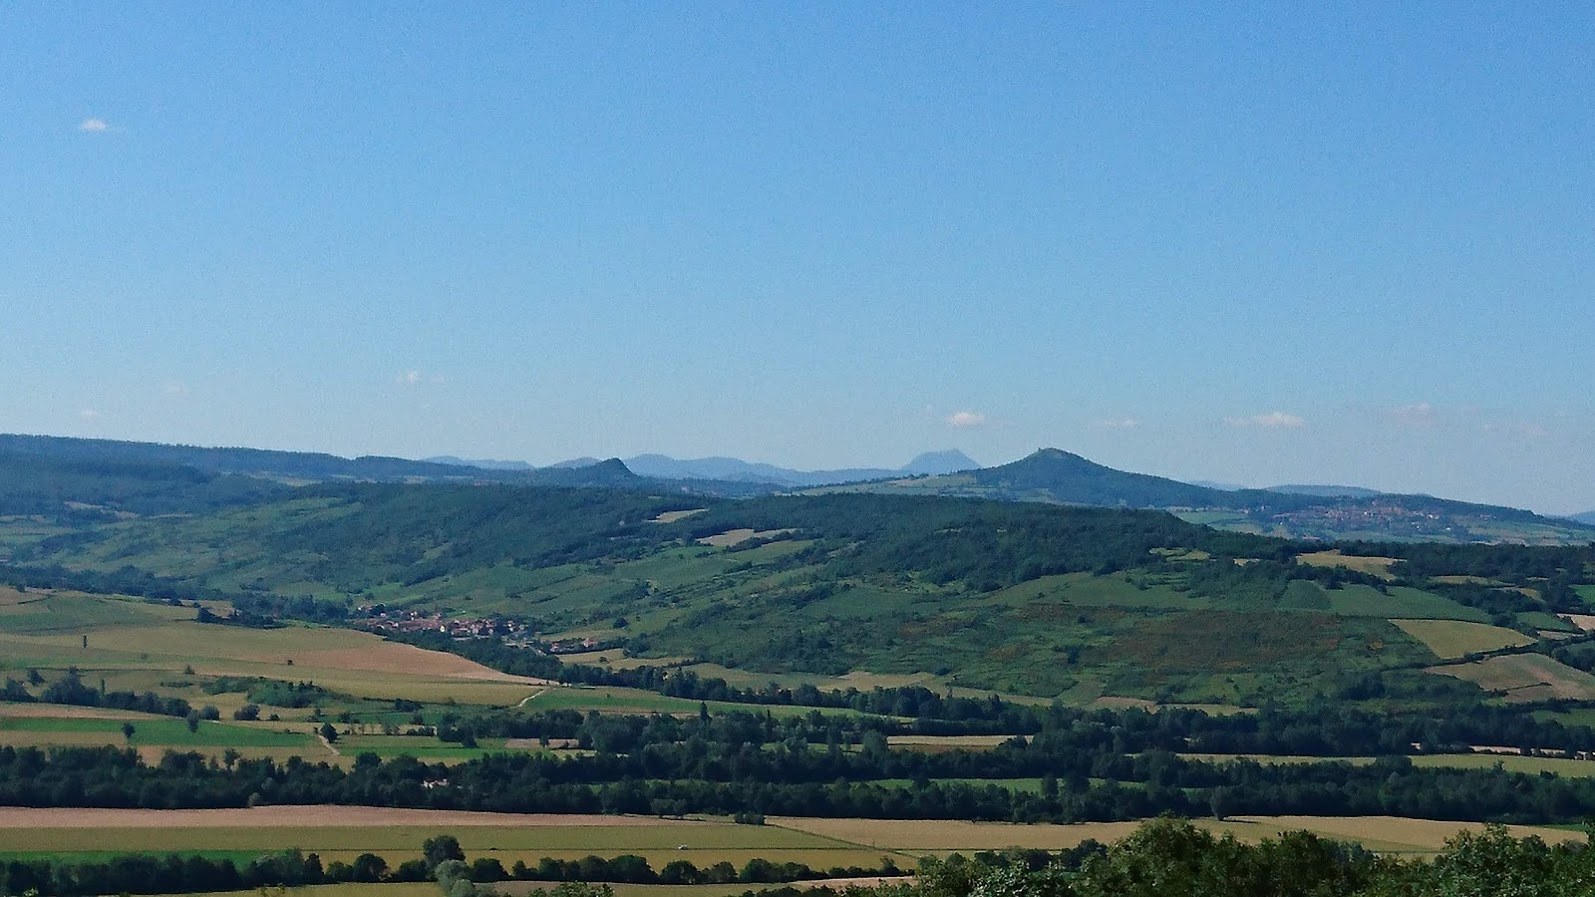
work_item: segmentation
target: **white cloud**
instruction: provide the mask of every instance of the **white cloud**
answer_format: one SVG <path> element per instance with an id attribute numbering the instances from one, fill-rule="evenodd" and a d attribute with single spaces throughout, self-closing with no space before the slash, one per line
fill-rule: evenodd
<path id="1" fill-rule="evenodd" d="M 1088 425 L 1091 429 L 1102 430 L 1126 430 L 1138 428 L 1140 422 L 1135 418 L 1125 418 L 1094 420 Z"/>
<path id="2" fill-rule="evenodd" d="M 422 380 L 422 371 L 412 369 L 404 372 L 397 377 L 395 382 L 402 385 L 413 386 L 419 384 Z"/>
<path id="3" fill-rule="evenodd" d="M 1385 416 L 1397 425 L 1407 427 L 1433 427 L 1438 421 L 1438 410 L 1428 402 L 1420 402 L 1392 407 L 1385 410 Z"/>
<path id="4" fill-rule="evenodd" d="M 963 410 L 950 415 L 945 419 L 948 426 L 961 429 L 975 428 L 982 426 L 988 421 L 984 414 L 975 411 Z"/>
<path id="5" fill-rule="evenodd" d="M 90 117 L 82 120 L 77 127 L 80 132 L 91 133 L 102 133 L 111 130 L 111 126 L 105 119 L 96 117 Z"/>
<path id="6" fill-rule="evenodd" d="M 182 395 L 188 392 L 187 386 L 178 381 L 167 381 L 163 386 L 163 392 L 168 395 Z"/>
<path id="7" fill-rule="evenodd" d="M 1225 417 L 1225 423 L 1234 427 L 1255 427 L 1272 429 L 1287 428 L 1299 428 L 1304 426 L 1306 422 L 1302 417 L 1277 410 L 1248 417 Z"/>
<path id="8" fill-rule="evenodd" d="M 1540 439 L 1551 435 L 1549 430 L 1539 424 L 1526 421 L 1494 420 L 1481 422 L 1478 426 L 1479 432 L 1504 434 L 1514 438 Z"/>
<path id="9" fill-rule="evenodd" d="M 79 411 L 78 416 L 85 420 L 90 420 L 98 417 L 102 414 L 97 410 L 90 408 L 86 408 Z"/>

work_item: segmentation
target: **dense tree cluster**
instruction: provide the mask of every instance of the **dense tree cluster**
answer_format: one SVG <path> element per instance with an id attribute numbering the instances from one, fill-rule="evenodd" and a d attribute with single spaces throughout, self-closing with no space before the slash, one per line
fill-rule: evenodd
<path id="1" fill-rule="evenodd" d="M 0 894 L 19 895 L 35 892 L 42 897 L 87 897 L 108 894 L 176 894 L 215 891 L 237 891 L 268 887 L 309 885 L 353 881 L 401 880 L 386 876 L 386 862 L 371 853 L 357 858 L 353 865 L 337 863 L 324 869 L 318 855 L 292 850 L 259 857 L 241 866 L 230 859 L 175 855 L 159 856 L 132 854 L 101 862 L 56 862 L 46 859 L 0 861 Z"/>
<path id="2" fill-rule="evenodd" d="M 1573 822 L 1595 811 L 1595 780 L 1516 774 L 1499 769 L 1419 768 L 1407 756 L 1415 742 L 1434 747 L 1483 742 L 1585 751 L 1595 748 L 1595 734 L 1500 711 L 1481 710 L 1452 719 L 1399 721 L 1325 708 L 1313 713 L 1273 711 L 1220 718 L 1190 711 L 1085 711 L 1053 706 L 1039 715 L 1037 732 L 984 750 L 921 752 L 889 749 L 887 738 L 912 724 L 878 718 L 810 715 L 784 718 L 754 713 L 627 717 L 567 712 L 445 717 L 438 734 L 458 740 L 495 736 L 572 740 L 591 753 L 497 753 L 454 765 L 360 755 L 351 770 L 294 759 L 282 764 L 262 759 L 219 763 L 194 754 L 170 754 L 153 766 L 126 750 L 0 748 L 0 804 L 47 806 L 207 807 L 320 802 L 509 811 L 674 814 L 688 812 L 1031 821 L 1124 820 L 1159 814 L 1294 813 L 1321 815 L 1408 815 L 1428 818 Z M 1330 762 L 1274 765 L 1202 762 L 1179 755 L 1188 752 L 1381 756 L 1369 766 Z M 1039 791 L 1003 785 L 1013 779 L 1040 779 Z"/>
<path id="3" fill-rule="evenodd" d="M 61 678 L 47 684 L 36 698 L 21 681 L 8 677 L 0 685 L 0 700 L 22 703 L 38 702 L 134 711 L 186 718 L 195 711 L 187 701 L 180 698 L 162 696 L 154 692 L 107 691 L 102 682 L 99 688 L 92 687 L 83 682 L 80 671 L 70 667 Z"/>

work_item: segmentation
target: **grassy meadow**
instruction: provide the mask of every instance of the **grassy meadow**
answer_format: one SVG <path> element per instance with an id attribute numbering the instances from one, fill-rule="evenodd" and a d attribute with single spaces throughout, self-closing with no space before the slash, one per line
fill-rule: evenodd
<path id="1" fill-rule="evenodd" d="M 1447 659 L 1460 658 L 1470 654 L 1486 652 L 1532 644 L 1536 639 L 1515 631 L 1487 624 L 1453 620 L 1415 619 L 1396 619 L 1393 623 L 1428 647 L 1438 658 Z"/>
<path id="2" fill-rule="evenodd" d="M 1544 655 L 1531 653 L 1497 656 L 1470 663 L 1446 665 L 1431 668 L 1431 672 L 1451 676 L 1474 683 L 1489 692 L 1501 695 L 1508 702 L 1523 703 L 1556 699 L 1582 701 L 1595 701 L 1595 675 L 1575 669 Z"/>

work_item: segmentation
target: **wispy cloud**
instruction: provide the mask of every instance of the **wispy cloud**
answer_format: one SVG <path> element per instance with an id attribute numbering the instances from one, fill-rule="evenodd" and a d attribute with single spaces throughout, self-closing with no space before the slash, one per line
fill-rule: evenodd
<path id="1" fill-rule="evenodd" d="M 1087 427 L 1097 430 L 1127 430 L 1136 428 L 1141 424 L 1136 418 L 1123 418 L 1103 419 L 1090 422 Z"/>
<path id="2" fill-rule="evenodd" d="M 969 410 L 962 410 L 953 413 L 946 418 L 947 425 L 955 428 L 964 429 L 982 427 L 988 420 L 984 414 Z"/>
<path id="3" fill-rule="evenodd" d="M 437 385 L 442 385 L 446 383 L 446 379 L 442 374 L 430 373 L 420 369 L 409 369 L 402 372 L 395 377 L 394 382 L 399 385 L 412 388 L 418 387 L 426 384 Z"/>
<path id="4" fill-rule="evenodd" d="M 1505 434 L 1515 438 L 1540 439 L 1551 435 L 1551 431 L 1539 424 L 1529 421 L 1501 420 L 1490 420 L 1479 423 L 1478 428 L 1479 432 Z"/>
<path id="5" fill-rule="evenodd" d="M 170 380 L 165 382 L 162 388 L 163 393 L 170 395 L 182 395 L 188 392 L 187 386 L 180 381 Z"/>
<path id="6" fill-rule="evenodd" d="M 1305 426 L 1306 420 L 1299 416 L 1281 411 L 1275 411 L 1244 417 L 1225 417 L 1225 424 L 1234 427 L 1254 427 L 1270 429 L 1299 428 Z"/>
<path id="7" fill-rule="evenodd" d="M 91 408 L 84 408 L 78 412 L 78 416 L 85 420 L 91 420 L 101 416 L 101 412 Z"/>
<path id="8" fill-rule="evenodd" d="M 1439 411 L 1429 402 L 1421 402 L 1395 406 L 1384 410 L 1385 418 L 1398 426 L 1415 428 L 1436 426 L 1439 419 Z"/>
<path id="9" fill-rule="evenodd" d="M 84 118 L 78 125 L 77 128 L 80 132 L 97 134 L 106 132 L 112 129 L 111 125 L 103 118 L 95 117 Z"/>

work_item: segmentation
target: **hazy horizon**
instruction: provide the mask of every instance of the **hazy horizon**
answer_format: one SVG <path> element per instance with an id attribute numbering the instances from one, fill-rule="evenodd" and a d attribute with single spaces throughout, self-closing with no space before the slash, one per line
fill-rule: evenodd
<path id="1" fill-rule="evenodd" d="M 1588 358 L 1595 341 L 1595 63 L 1588 52 L 1595 7 L 1569 3 L 1506 8 L 1342 3 L 1313 7 L 837 5 L 644 8 L 498 4 L 389 10 L 305 2 L 241 8 L 177 2 L 150 7 L 21 5 L 0 8 L 1 99 L 0 299 L 14 360 L 0 398 L 0 431 L 363 454 L 514 459 L 542 465 L 580 456 L 728 456 L 803 470 L 899 466 L 922 451 L 955 446 L 990 466 L 1055 446 L 1112 467 L 1190 481 L 1347 484 L 1570 514 L 1595 509 L 1595 401 Z"/>

